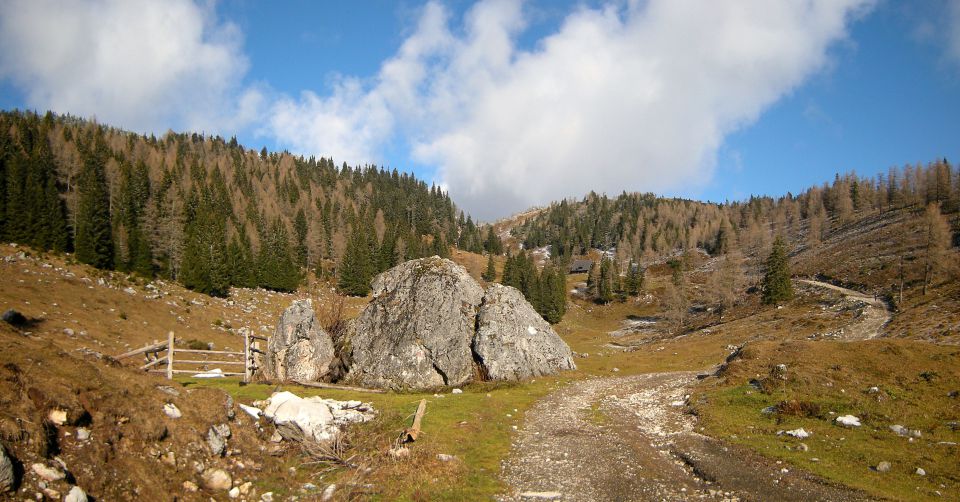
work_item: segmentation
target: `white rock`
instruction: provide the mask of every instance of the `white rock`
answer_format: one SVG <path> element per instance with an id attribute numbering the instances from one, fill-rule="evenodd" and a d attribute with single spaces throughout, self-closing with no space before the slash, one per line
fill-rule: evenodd
<path id="1" fill-rule="evenodd" d="M 297 440 L 301 436 L 318 441 L 328 441 L 338 434 L 340 425 L 354 421 L 362 421 L 372 417 L 372 412 L 365 413 L 354 410 L 339 410 L 336 416 L 330 409 L 329 400 L 325 400 L 319 397 L 301 398 L 289 392 L 285 391 L 273 394 L 265 403 L 264 416 L 273 421 L 281 435 L 286 439 Z M 363 416 L 362 420 L 355 418 L 354 414 Z"/>
<path id="2" fill-rule="evenodd" d="M 321 501 L 326 502 L 332 500 L 332 499 L 337 488 L 337 484 L 329 484 L 324 490 L 321 495 Z"/>
<path id="3" fill-rule="evenodd" d="M 261 495 L 260 500 L 262 502 L 273 502 L 273 492 L 265 492 L 265 493 Z"/>
<path id="4" fill-rule="evenodd" d="M 65 478 L 65 474 L 61 469 L 47 466 L 41 463 L 34 463 L 31 467 L 34 473 L 35 473 L 41 478 L 49 482 L 61 480 Z"/>
<path id="5" fill-rule="evenodd" d="M 77 440 L 81 441 L 85 441 L 90 439 L 91 433 L 89 429 L 81 427 L 76 430 L 76 434 Z"/>
<path id="6" fill-rule="evenodd" d="M 199 489 L 198 485 L 195 483 L 191 481 L 187 480 L 182 483 L 182 486 L 185 491 L 193 493 L 198 491 Z"/>
<path id="7" fill-rule="evenodd" d="M 67 413 L 65 410 L 57 409 L 52 409 L 48 414 L 48 420 L 55 425 L 60 426 L 64 425 L 67 421 Z"/>
<path id="8" fill-rule="evenodd" d="M 223 370 L 219 368 L 215 368 L 210 370 L 192 375 L 193 378 L 224 378 Z"/>
<path id="9" fill-rule="evenodd" d="M 542 492 L 523 492 L 519 494 L 521 499 L 544 500 L 558 500 L 562 499 L 563 495 L 559 492 L 551 491 L 546 491 Z"/>
<path id="10" fill-rule="evenodd" d="M 456 458 L 456 457 L 452 455 L 446 454 L 442 454 L 442 453 L 437 455 L 438 460 L 442 461 L 443 462 L 451 462 L 457 459 Z"/>
<path id="11" fill-rule="evenodd" d="M 860 419 L 858 417 L 851 415 L 844 415 L 836 418 L 835 420 L 838 424 L 843 425 L 849 427 L 860 427 L 861 425 Z"/>
<path id="12" fill-rule="evenodd" d="M 921 468 L 918 467 L 915 472 L 915 474 L 921 476 L 925 476 L 926 474 L 925 470 Z"/>
<path id="13" fill-rule="evenodd" d="M 886 461 L 880 461 L 875 469 L 879 472 L 886 472 L 890 471 L 891 467 L 890 463 Z"/>
<path id="14" fill-rule="evenodd" d="M 239 497 L 240 495 L 240 491 L 239 487 L 234 487 L 229 490 L 228 495 L 231 499 L 235 499 Z"/>
<path id="15" fill-rule="evenodd" d="M 175 419 L 179 418 L 183 415 L 174 403 L 168 403 L 163 406 L 163 412 L 169 417 Z"/>
<path id="16" fill-rule="evenodd" d="M 80 487 L 76 486 L 72 486 L 66 496 L 64 497 L 63 502 L 87 502 L 88 499 L 86 494 Z"/>
<path id="17" fill-rule="evenodd" d="M 802 428 L 794 429 L 784 433 L 788 435 L 800 439 L 804 439 L 809 438 L 811 434 Z"/>
<path id="18" fill-rule="evenodd" d="M 232 478 L 229 473 L 221 469 L 210 468 L 210 469 L 205 470 L 201 476 L 204 486 L 209 489 L 222 491 L 229 490 L 232 485 Z"/>
<path id="19" fill-rule="evenodd" d="M 452 391 L 453 394 L 461 394 L 463 393 L 462 389 L 458 388 L 454 388 Z"/>
<path id="20" fill-rule="evenodd" d="M 259 419 L 259 418 L 262 413 L 260 409 L 255 407 L 242 404 L 239 404 L 239 407 L 245 412 L 255 419 Z"/>

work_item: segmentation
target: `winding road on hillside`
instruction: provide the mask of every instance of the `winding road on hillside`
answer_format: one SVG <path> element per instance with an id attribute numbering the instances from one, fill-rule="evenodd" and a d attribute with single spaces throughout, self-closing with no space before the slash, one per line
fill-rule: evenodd
<path id="1" fill-rule="evenodd" d="M 876 297 L 864 293 L 827 283 L 813 280 L 798 279 L 797 282 L 838 292 L 849 299 L 855 300 L 865 304 L 862 315 L 853 323 L 844 328 L 843 340 L 861 340 L 872 339 L 880 336 L 881 329 L 891 320 L 891 313 L 886 303 Z"/>
<path id="2" fill-rule="evenodd" d="M 696 418 L 686 412 L 687 399 L 697 379 L 696 372 L 671 372 L 619 377 L 590 378 L 557 390 L 537 402 L 526 414 L 524 425 L 515 438 L 511 455 L 503 464 L 503 477 L 513 491 L 500 497 L 502 501 L 560 500 L 568 501 L 705 500 L 770 500 L 793 501 L 822 500 L 869 500 L 860 492 L 833 485 L 805 471 L 797 470 L 743 448 L 701 434 L 697 431 Z M 820 282 L 803 280 L 807 284 L 837 291 L 866 305 L 862 314 L 845 329 L 844 340 L 875 338 L 890 316 L 886 305 L 865 294 Z"/>

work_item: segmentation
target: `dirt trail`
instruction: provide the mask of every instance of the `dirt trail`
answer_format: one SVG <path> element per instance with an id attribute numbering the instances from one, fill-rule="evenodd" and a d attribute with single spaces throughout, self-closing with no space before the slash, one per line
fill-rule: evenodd
<path id="1" fill-rule="evenodd" d="M 843 340 L 861 340 L 872 339 L 880 336 L 880 330 L 891 320 L 891 314 L 885 302 L 873 296 L 853 290 L 818 281 L 799 279 L 798 282 L 839 292 L 848 298 L 865 303 L 863 314 L 853 323 L 844 328 Z"/>
<path id="2" fill-rule="evenodd" d="M 673 372 L 584 380 L 555 391 L 535 404 L 526 414 L 524 426 L 515 439 L 510 458 L 503 464 L 503 476 L 512 491 L 500 497 L 502 501 L 535 500 L 604 501 L 652 500 L 770 500 L 793 501 L 822 500 L 870 500 L 862 493 L 833 485 L 807 472 L 794 469 L 745 449 L 699 434 L 696 429 L 696 418 L 686 412 L 686 399 L 698 376 L 692 372 Z M 808 284 L 834 290 L 866 304 L 863 314 L 845 330 L 845 340 L 875 338 L 891 316 L 883 303 L 861 293 L 820 282 L 803 280 Z"/>

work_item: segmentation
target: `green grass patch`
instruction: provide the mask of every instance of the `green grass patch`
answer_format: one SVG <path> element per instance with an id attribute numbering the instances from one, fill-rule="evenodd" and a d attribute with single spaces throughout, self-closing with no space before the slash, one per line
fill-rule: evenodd
<path id="1" fill-rule="evenodd" d="M 948 498 L 960 493 L 960 449 L 960 435 L 951 424 L 960 419 L 960 402 L 950 394 L 960 383 L 960 349 L 915 342 L 872 341 L 851 343 L 803 342 L 780 343 L 765 342 L 753 347 L 748 357 L 734 362 L 721 379 L 705 380 L 695 401 L 700 422 L 707 434 L 748 447 L 759 452 L 803 468 L 832 481 L 854 487 L 875 496 L 904 500 L 926 500 L 939 492 Z M 766 394 L 746 382 L 752 379 L 764 379 L 774 364 L 787 364 L 786 381 Z M 857 429 L 836 425 L 835 417 L 847 414 L 858 416 L 863 425 Z M 888 428 L 895 423 L 921 432 L 922 436 L 911 440 L 896 434 Z M 803 440 L 776 433 L 801 428 L 813 435 Z M 891 463 L 891 471 L 882 473 L 874 469 L 882 460 Z M 938 373 L 939 377 L 929 380 L 921 374 Z M 925 477 L 914 473 L 919 466 L 926 471 Z M 768 407 L 778 408 L 772 413 L 761 412 Z"/>
<path id="2" fill-rule="evenodd" d="M 341 400 L 360 400 L 371 403 L 379 413 L 375 421 L 355 427 L 353 435 L 360 455 L 368 458 L 377 468 L 362 479 L 362 483 L 374 485 L 373 491 L 364 496 L 380 500 L 489 500 L 506 489 L 500 479 L 500 462 L 509 455 L 514 426 L 521 427 L 524 412 L 540 397 L 564 384 L 564 378 L 546 378 L 523 384 L 474 384 L 463 387 L 463 394 L 453 394 L 448 390 L 436 395 L 432 393 L 400 393 L 370 394 L 345 391 L 306 388 L 294 385 L 284 386 L 253 384 L 242 386 L 235 380 L 223 379 L 196 380 L 188 379 L 180 380 L 186 385 L 209 386 L 225 390 L 240 403 L 248 404 L 266 398 L 275 391 L 288 390 L 302 397 L 319 396 Z M 422 424 L 422 437 L 410 446 L 412 454 L 409 459 L 398 461 L 391 460 L 386 453 L 404 428 L 410 425 L 420 399 L 427 399 L 427 409 Z M 324 483 L 336 483 L 341 486 L 355 479 L 356 472 L 342 469 L 329 473 L 316 475 L 311 481 L 322 488 Z M 288 493 L 289 488 L 266 484 L 259 491 L 271 490 L 278 494 Z M 441 462 L 436 457 L 441 453 L 457 456 L 456 462 Z"/>

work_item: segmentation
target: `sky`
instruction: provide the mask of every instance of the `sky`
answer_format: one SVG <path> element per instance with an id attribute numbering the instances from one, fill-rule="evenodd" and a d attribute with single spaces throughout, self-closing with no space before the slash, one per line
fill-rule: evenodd
<path id="1" fill-rule="evenodd" d="M 681 0 L 479 0 L 361 0 L 356 2 L 139 0 L 0 0 L 0 107 L 68 113 L 137 132 L 195 131 L 232 137 L 251 148 L 327 157 L 354 165 L 371 164 L 410 172 L 447 190 L 462 210 L 485 222 L 534 206 L 589 193 L 647 192 L 720 202 L 799 191 L 852 170 L 864 176 L 887 172 L 888 167 L 947 158 L 955 163 L 960 151 L 960 0 L 897 2 L 889 0 L 703 1 Z"/>

